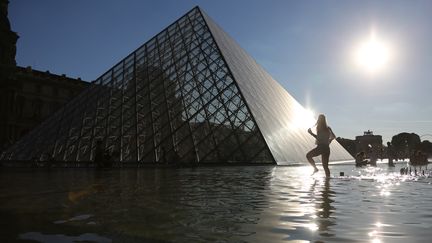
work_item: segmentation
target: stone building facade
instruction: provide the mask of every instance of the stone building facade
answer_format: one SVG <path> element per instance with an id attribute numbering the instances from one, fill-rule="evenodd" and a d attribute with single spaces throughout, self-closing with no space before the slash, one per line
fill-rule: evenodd
<path id="1" fill-rule="evenodd" d="M 89 83 L 78 79 L 69 78 L 64 75 L 57 75 L 45 72 L 34 70 L 30 67 L 25 68 L 17 66 L 15 60 L 16 50 L 17 34 L 11 30 L 10 24 L 8 18 L 8 0 L 0 0 L 0 102 L 0 151 L 11 145 L 15 142 L 30 130 L 39 124 L 63 105 L 89 85 Z"/>
<path id="2" fill-rule="evenodd" d="M 25 68 L 24 67 L 2 67 L 0 78 L 0 142 L 2 150 L 12 144 L 56 111 L 73 97 L 82 91 L 89 83 L 81 80 L 44 72 L 33 70 L 29 67 Z"/>
<path id="3" fill-rule="evenodd" d="M 381 157 L 382 155 L 383 147 L 382 142 L 382 136 L 380 135 L 374 135 L 372 131 L 369 130 L 364 132 L 364 135 L 360 136 L 356 136 L 356 152 L 365 152 L 367 158 L 374 157 Z"/>

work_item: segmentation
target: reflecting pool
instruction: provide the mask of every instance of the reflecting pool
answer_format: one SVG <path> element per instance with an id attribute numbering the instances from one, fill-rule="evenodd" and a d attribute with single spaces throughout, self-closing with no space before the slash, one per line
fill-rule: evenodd
<path id="1" fill-rule="evenodd" d="M 118 169 L 102 171 L 95 171 L 88 169 L 25 169 L 1 169 L 0 174 L 0 242 L 224 242 L 430 242 L 432 219 L 432 176 L 428 167 L 411 168 L 411 175 L 400 175 L 400 170 L 407 163 L 398 163 L 394 168 L 381 163 L 376 167 L 356 168 L 352 165 L 331 165 L 332 179 L 325 180 L 322 170 L 311 178 L 312 167 L 257 166 L 251 167 L 213 167 L 172 169 Z M 339 176 L 342 171 L 345 176 Z"/>

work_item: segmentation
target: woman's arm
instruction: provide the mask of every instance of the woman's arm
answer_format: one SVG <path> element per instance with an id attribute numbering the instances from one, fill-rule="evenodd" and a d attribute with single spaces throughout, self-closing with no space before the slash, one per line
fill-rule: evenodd
<path id="1" fill-rule="evenodd" d="M 311 128 L 309 128 L 308 131 L 308 133 L 314 137 L 315 138 L 317 138 L 317 135 L 312 132 Z"/>

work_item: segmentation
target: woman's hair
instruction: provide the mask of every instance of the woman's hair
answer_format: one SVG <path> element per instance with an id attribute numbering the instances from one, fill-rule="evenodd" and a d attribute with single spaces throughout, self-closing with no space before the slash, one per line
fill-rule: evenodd
<path id="1" fill-rule="evenodd" d="M 328 128 L 326 121 L 325 115 L 321 114 L 318 117 L 317 123 L 316 124 L 317 128 L 317 132 L 319 132 L 327 130 Z"/>

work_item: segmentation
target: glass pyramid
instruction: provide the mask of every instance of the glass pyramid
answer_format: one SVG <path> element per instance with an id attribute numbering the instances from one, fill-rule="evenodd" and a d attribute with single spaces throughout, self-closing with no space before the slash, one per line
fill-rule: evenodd
<path id="1" fill-rule="evenodd" d="M 186 162 L 205 163 L 223 162 L 228 163 L 268 163 L 289 164 L 306 162 L 305 153 L 314 146 L 314 139 L 303 129 L 293 127 L 292 123 L 299 111 L 304 111 L 303 107 L 238 45 L 199 8 L 195 7 L 128 56 L 96 80 L 84 91 L 56 113 L 2 154 L 3 160 L 23 160 L 51 158 L 57 161 L 93 161 L 97 142 L 112 155 L 114 160 L 121 162 L 156 163 L 175 160 Z M 331 144 L 332 151 L 331 160 L 351 160 L 351 156 L 336 141 Z"/>

